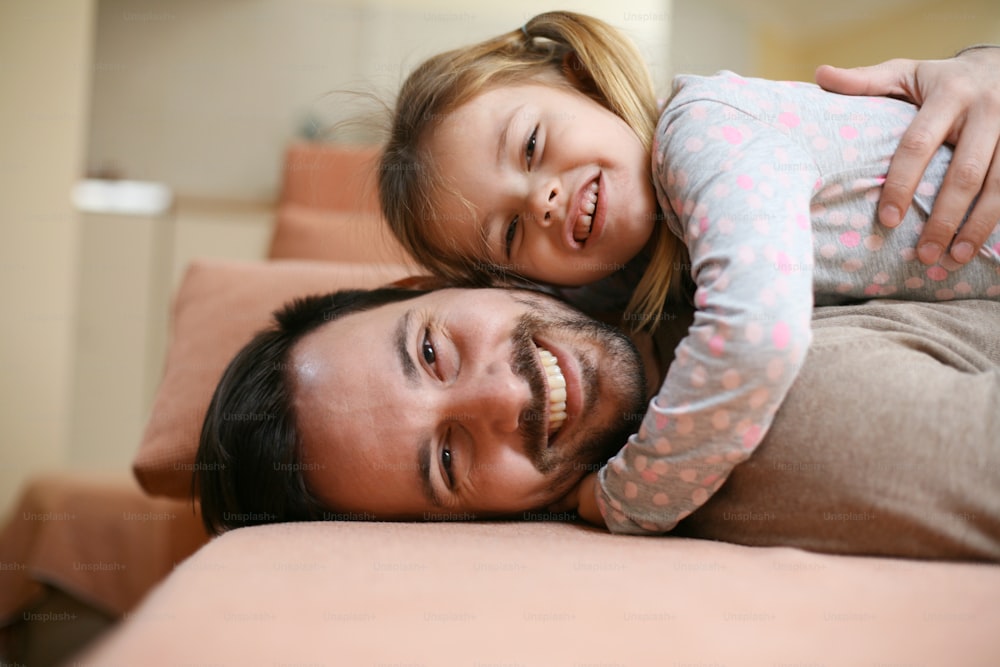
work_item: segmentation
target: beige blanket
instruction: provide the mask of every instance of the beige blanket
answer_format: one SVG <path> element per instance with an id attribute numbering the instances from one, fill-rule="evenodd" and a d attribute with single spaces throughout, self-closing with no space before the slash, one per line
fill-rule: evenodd
<path id="1" fill-rule="evenodd" d="M 995 566 L 820 555 L 796 549 L 747 547 L 702 540 L 614 536 L 576 525 L 551 523 L 411 524 L 352 522 L 272 525 L 237 530 L 216 539 L 175 570 L 128 621 L 103 644 L 73 665 L 213 665 L 234 667 L 288 665 L 442 665 L 635 666 L 730 665 L 743 667 L 793 665 L 950 665 L 995 667 L 1000 650 L 1000 568 Z"/>
<path id="2" fill-rule="evenodd" d="M 719 493 L 682 525 L 679 533 L 746 544 L 795 546 L 823 552 L 1000 561 L 1000 302 L 970 301 L 931 304 L 884 301 L 818 310 L 814 317 L 814 337 L 804 367 L 780 409 L 768 435 L 749 461 L 737 467 Z"/>

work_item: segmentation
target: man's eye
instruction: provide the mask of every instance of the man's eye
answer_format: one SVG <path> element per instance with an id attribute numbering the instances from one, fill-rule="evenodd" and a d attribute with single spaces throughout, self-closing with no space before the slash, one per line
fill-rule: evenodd
<path id="1" fill-rule="evenodd" d="M 429 329 L 425 330 L 425 335 L 422 342 L 421 351 L 423 357 L 426 363 L 432 366 L 436 361 L 436 354 L 429 337 Z"/>
<path id="2" fill-rule="evenodd" d="M 445 471 L 449 488 L 453 488 L 454 484 L 454 481 L 452 469 L 452 454 L 449 447 L 446 446 L 441 449 L 441 460 L 442 466 Z"/>
<path id="3" fill-rule="evenodd" d="M 508 225 L 505 236 L 505 253 L 507 258 L 509 259 L 511 255 L 513 241 L 516 233 L 517 226 L 519 222 L 519 216 L 515 216 Z"/>
<path id="4" fill-rule="evenodd" d="M 536 126 L 533 130 L 527 142 L 525 153 L 526 153 L 526 159 L 528 168 L 530 168 L 535 149 L 538 127 Z"/>

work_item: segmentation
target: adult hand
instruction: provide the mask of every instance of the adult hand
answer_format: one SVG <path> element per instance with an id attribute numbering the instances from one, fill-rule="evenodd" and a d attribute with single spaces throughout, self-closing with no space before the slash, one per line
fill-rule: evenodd
<path id="1" fill-rule="evenodd" d="M 890 165 L 879 206 L 879 218 L 883 225 L 894 228 L 901 222 L 933 153 L 945 141 L 955 146 L 955 152 L 930 216 L 918 243 L 918 258 L 928 265 L 936 262 L 948 247 L 954 261 L 965 263 L 972 259 L 1000 220 L 1000 47 L 972 48 L 951 59 L 924 61 L 894 59 L 875 66 L 844 69 L 823 65 L 816 71 L 816 80 L 825 89 L 842 94 L 892 96 L 899 97 L 920 106 L 919 112 L 903 136 Z M 967 221 L 961 222 L 977 193 L 979 198 Z"/>
<path id="2" fill-rule="evenodd" d="M 579 517 L 585 521 L 596 526 L 606 528 L 606 523 L 598 506 L 596 497 L 598 480 L 598 473 L 595 471 L 588 474 L 562 499 L 548 508 L 552 512 L 559 512 L 576 511 Z"/>

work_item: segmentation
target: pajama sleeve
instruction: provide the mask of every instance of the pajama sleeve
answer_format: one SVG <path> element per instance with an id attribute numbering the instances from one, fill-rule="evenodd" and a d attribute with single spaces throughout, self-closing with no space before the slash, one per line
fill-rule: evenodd
<path id="1" fill-rule="evenodd" d="M 659 393 L 650 402 L 639 430 L 600 473 L 596 494 L 604 519 L 612 533 L 665 533 L 704 503 L 723 483 L 732 468 L 749 457 L 764 436 L 801 365 L 811 338 L 813 245 L 810 223 L 810 200 L 821 176 L 813 159 L 780 128 L 724 103 L 702 100 L 669 107 L 660 121 L 653 150 L 653 167 L 658 196 L 672 229 L 688 247 L 691 264 L 674 269 L 689 270 L 696 286 L 694 322 L 678 348 Z"/>

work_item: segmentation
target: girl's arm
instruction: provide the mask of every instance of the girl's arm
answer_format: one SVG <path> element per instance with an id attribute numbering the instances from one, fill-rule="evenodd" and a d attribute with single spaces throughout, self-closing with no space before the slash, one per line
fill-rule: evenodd
<path id="1" fill-rule="evenodd" d="M 658 395 L 651 402 L 640 429 L 599 474 L 595 494 L 605 522 L 614 533 L 666 532 L 702 504 L 720 487 L 734 466 L 748 458 L 762 439 L 802 364 L 811 336 L 813 246 L 810 222 L 810 199 L 820 175 L 811 157 L 778 129 L 724 103 L 697 101 L 668 108 L 660 125 L 654 157 L 661 206 L 667 203 L 677 216 L 669 223 L 689 248 L 690 271 L 696 285 L 694 322 L 679 347 Z M 794 112 L 775 109 L 767 113 L 792 124 L 796 119 Z M 722 85 L 740 86 L 738 76 Z"/>
<path id="2" fill-rule="evenodd" d="M 920 106 L 920 111 L 903 136 L 889 169 L 880 203 L 880 219 L 887 227 L 897 227 L 908 208 L 929 161 L 936 150 L 945 141 L 955 146 L 955 153 L 938 197 L 918 243 L 918 255 L 924 263 L 933 264 L 950 245 L 952 259 L 964 264 L 973 258 L 1000 220 L 1000 47 L 983 46 L 964 50 L 953 59 L 926 61 L 896 59 L 875 66 L 846 69 L 823 66 L 816 71 L 816 81 L 829 91 L 857 95 L 897 96 Z M 967 220 L 962 225 L 962 219 L 976 195 L 980 197 Z"/>

